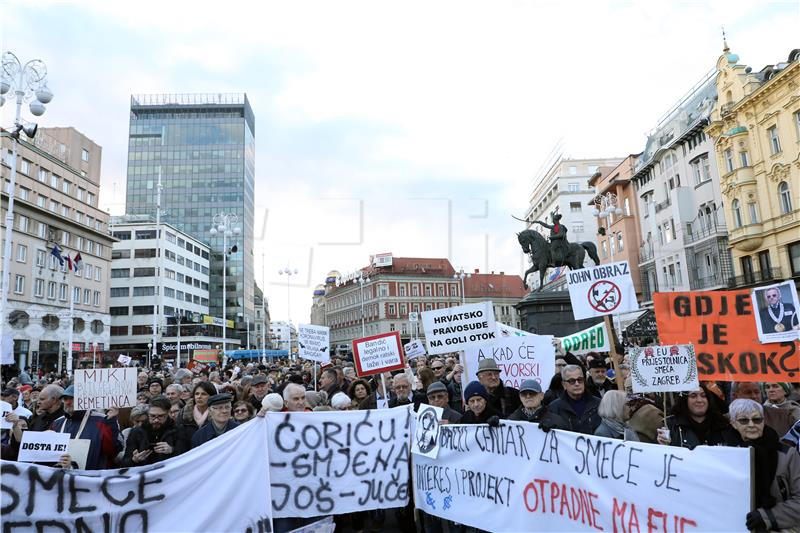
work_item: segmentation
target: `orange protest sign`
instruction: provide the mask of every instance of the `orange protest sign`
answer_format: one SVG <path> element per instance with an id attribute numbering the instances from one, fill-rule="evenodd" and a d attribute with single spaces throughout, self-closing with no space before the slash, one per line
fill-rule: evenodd
<path id="1" fill-rule="evenodd" d="M 795 341 L 765 344 L 759 342 L 749 289 L 730 291 L 712 291 L 656 293 L 653 298 L 660 344 L 694 344 L 700 380 L 791 382 L 800 381 L 800 344 Z"/>

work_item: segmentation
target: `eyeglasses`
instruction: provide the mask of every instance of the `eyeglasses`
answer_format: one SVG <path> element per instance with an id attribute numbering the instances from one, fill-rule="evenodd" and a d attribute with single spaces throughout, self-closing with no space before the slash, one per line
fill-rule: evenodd
<path id="1" fill-rule="evenodd" d="M 239 414 L 247 414 L 248 412 L 249 411 L 245 408 L 241 408 L 243 409 L 236 409 L 235 408 L 234 413 Z"/>
<path id="2" fill-rule="evenodd" d="M 751 423 L 754 425 L 760 425 L 764 422 L 764 418 L 759 416 L 749 418 L 737 418 L 736 421 L 739 425 L 746 426 Z"/>
<path id="3" fill-rule="evenodd" d="M 572 378 L 564 380 L 562 380 L 566 383 L 571 385 L 580 384 L 584 383 L 584 378 L 580 377 L 578 378 Z"/>
<path id="4" fill-rule="evenodd" d="M 441 366 L 434 366 L 430 368 L 432 368 L 432 370 L 441 370 L 445 367 Z"/>
<path id="5" fill-rule="evenodd" d="M 156 419 L 162 419 L 166 418 L 167 414 L 167 413 L 162 414 L 148 413 L 149 418 Z"/>

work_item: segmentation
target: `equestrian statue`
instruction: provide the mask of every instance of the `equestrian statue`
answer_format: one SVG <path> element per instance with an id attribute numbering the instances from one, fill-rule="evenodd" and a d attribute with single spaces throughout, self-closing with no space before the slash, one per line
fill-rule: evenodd
<path id="1" fill-rule="evenodd" d="M 529 275 L 538 270 L 540 277 L 540 282 L 538 290 L 542 289 L 543 281 L 547 268 L 564 266 L 568 266 L 571 270 L 583 269 L 586 253 L 596 264 L 600 263 L 595 243 L 587 241 L 580 243 L 570 243 L 567 239 L 567 227 L 560 223 L 562 215 L 555 210 L 551 216 L 553 224 L 549 224 L 538 220 L 532 221 L 550 230 L 549 242 L 539 232 L 529 229 L 522 231 L 516 235 L 524 253 L 531 255 L 532 265 L 525 273 L 523 277 L 525 289 L 529 288 L 527 281 Z"/>

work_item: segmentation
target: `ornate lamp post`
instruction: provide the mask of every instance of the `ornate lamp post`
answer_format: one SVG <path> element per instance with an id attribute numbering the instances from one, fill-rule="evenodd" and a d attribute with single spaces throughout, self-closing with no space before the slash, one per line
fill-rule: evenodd
<path id="1" fill-rule="evenodd" d="M 228 250 L 228 238 L 237 236 L 241 233 L 241 229 L 236 225 L 238 221 L 238 216 L 233 213 L 227 213 L 220 212 L 212 218 L 213 225 L 209 232 L 213 236 L 221 234 L 223 238 L 223 307 L 222 313 L 223 333 L 223 342 L 222 346 L 223 358 L 224 362 L 226 358 L 227 326 L 227 278 L 226 280 L 227 271 L 226 262 L 228 253 L 234 253 L 239 250 L 235 244 Z"/>

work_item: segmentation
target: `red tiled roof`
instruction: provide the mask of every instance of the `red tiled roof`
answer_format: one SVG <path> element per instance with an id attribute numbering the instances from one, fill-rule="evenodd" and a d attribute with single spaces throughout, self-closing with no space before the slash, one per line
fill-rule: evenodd
<path id="1" fill-rule="evenodd" d="M 523 298 L 527 292 L 523 285 L 523 281 L 521 277 L 517 275 L 510 275 L 503 273 L 499 274 L 493 273 L 472 273 L 470 277 L 464 279 L 464 290 L 466 298 L 480 298 L 503 297 Z"/>

